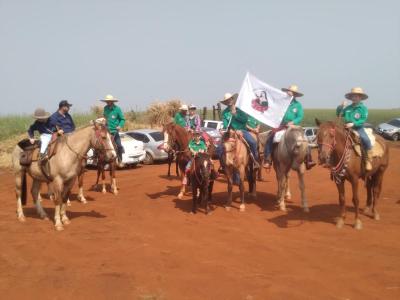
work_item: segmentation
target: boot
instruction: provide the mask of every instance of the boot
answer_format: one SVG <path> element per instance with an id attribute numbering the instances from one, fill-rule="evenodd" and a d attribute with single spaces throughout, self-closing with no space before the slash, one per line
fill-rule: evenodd
<path id="1" fill-rule="evenodd" d="M 46 153 L 40 153 L 40 155 L 38 161 L 40 165 L 42 170 L 45 174 L 45 176 L 49 178 L 50 176 L 50 170 L 48 162 L 48 157 Z"/>
<path id="2" fill-rule="evenodd" d="M 365 167 L 366 171 L 371 171 L 372 169 L 372 163 L 373 155 L 372 150 L 368 150 L 367 153 L 365 160 Z"/>
<path id="3" fill-rule="evenodd" d="M 270 169 L 272 165 L 271 157 L 270 153 L 268 156 L 264 158 L 264 160 L 263 167 L 267 169 Z"/>
<path id="4" fill-rule="evenodd" d="M 308 152 L 306 156 L 306 169 L 309 170 L 315 166 L 316 164 L 312 159 L 312 157 L 311 152 Z"/>

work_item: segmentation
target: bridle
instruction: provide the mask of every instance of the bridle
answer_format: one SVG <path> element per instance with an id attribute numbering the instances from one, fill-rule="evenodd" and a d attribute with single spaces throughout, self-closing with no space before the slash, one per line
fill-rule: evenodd
<path id="1" fill-rule="evenodd" d="M 200 174 L 201 178 L 200 180 L 199 175 L 197 171 L 196 170 L 196 157 L 197 159 L 196 155 L 193 159 L 193 167 L 196 180 L 199 185 L 202 185 L 205 179 L 201 171 L 204 166 L 205 169 L 204 165 L 202 166 L 200 166 Z M 209 159 L 204 158 L 203 163 L 206 162 L 207 162 L 207 170 L 210 174 L 211 172 L 211 161 L 210 163 Z"/>

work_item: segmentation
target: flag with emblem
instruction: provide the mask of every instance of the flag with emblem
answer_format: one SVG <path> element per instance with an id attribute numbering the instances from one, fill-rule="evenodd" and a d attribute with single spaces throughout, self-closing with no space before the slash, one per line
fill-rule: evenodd
<path id="1" fill-rule="evenodd" d="M 262 123 L 274 128 L 279 127 L 287 109 L 292 99 L 287 93 L 282 91 L 263 82 L 251 74 L 247 73 L 241 88 L 236 105 L 239 108 Z"/>

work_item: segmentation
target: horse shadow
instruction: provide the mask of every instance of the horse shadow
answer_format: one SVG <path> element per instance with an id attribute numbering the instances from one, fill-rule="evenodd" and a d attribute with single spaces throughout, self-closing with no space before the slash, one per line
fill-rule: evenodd
<path id="1" fill-rule="evenodd" d="M 90 210 L 92 211 L 67 211 L 67 215 L 70 220 L 81 217 L 102 218 L 106 218 L 107 216 L 98 212 L 94 210 Z M 28 207 L 30 208 L 25 208 L 24 211 L 25 216 L 30 218 L 37 219 L 41 219 L 38 215 L 35 207 Z M 47 215 L 52 219 L 54 215 L 55 211 L 55 208 L 43 208 Z"/>
<path id="2" fill-rule="evenodd" d="M 297 227 L 302 225 L 307 222 L 315 222 L 322 223 L 335 224 L 336 219 L 339 215 L 340 209 L 339 205 L 331 203 L 332 204 L 322 204 L 314 205 L 310 207 L 310 212 L 306 213 L 300 205 L 287 205 L 287 210 L 284 214 L 267 219 L 267 221 L 274 224 L 280 228 L 288 228 Z M 354 213 L 355 208 L 347 205 L 346 210 L 349 213 Z M 351 226 L 349 223 L 345 225 Z"/>
<path id="3" fill-rule="evenodd" d="M 69 197 L 69 200 L 72 201 L 80 202 L 78 198 L 78 194 L 76 193 L 71 193 Z M 51 200 L 50 198 L 50 194 L 46 193 L 40 194 L 42 199 Z M 88 201 L 95 201 L 95 199 L 93 197 L 85 195 L 85 199 Z M 90 188 L 89 190 L 90 191 L 95 191 Z"/>
<path id="4" fill-rule="evenodd" d="M 170 176 L 166 175 L 159 175 L 159 178 L 166 180 L 172 181 L 179 180 L 180 178 L 180 176 L 173 175 L 171 174 Z"/>
<path id="5" fill-rule="evenodd" d="M 158 199 L 170 196 L 176 196 L 179 194 L 181 186 L 168 186 L 167 185 L 166 190 L 160 192 L 154 193 L 146 193 L 146 195 L 150 198 L 154 200 L 158 200 Z"/>

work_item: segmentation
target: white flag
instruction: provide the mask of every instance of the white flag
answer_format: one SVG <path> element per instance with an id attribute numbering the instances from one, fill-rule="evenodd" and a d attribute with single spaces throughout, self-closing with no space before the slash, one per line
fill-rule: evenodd
<path id="1" fill-rule="evenodd" d="M 288 94 L 261 81 L 257 78 L 249 73 L 247 73 L 240 91 L 236 105 L 239 108 L 262 123 L 274 128 L 279 127 L 287 109 L 292 99 Z"/>

